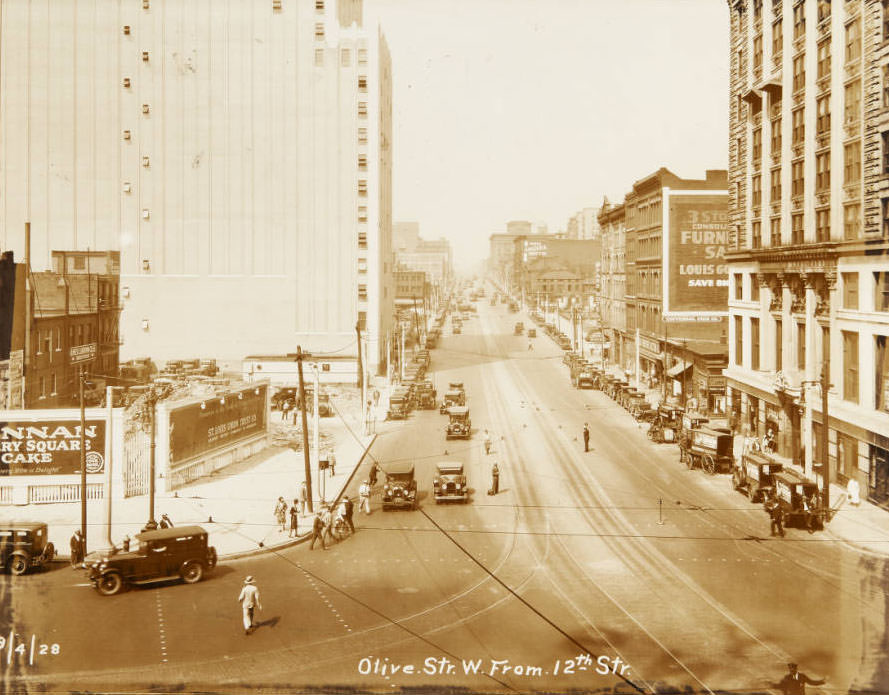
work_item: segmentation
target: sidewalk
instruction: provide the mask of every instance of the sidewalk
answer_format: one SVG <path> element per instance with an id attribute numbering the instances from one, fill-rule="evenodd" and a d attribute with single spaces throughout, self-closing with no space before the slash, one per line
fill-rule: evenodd
<path id="1" fill-rule="evenodd" d="M 289 513 L 283 533 L 273 515 L 278 496 L 283 496 L 289 507 L 298 496 L 299 487 L 305 476 L 304 454 L 289 447 L 270 445 L 267 449 L 248 459 L 234 464 L 172 492 L 157 492 L 153 517 L 158 521 L 165 512 L 176 526 L 198 524 L 210 533 L 210 541 L 221 558 L 230 558 L 289 545 L 309 537 L 313 517 L 308 514 L 299 516 L 298 537 L 289 538 Z M 360 421 L 345 414 L 321 419 L 321 449 L 332 448 L 336 458 L 335 475 L 325 474 L 319 485 L 319 473 L 312 461 L 312 492 L 314 510 L 318 511 L 322 491 L 327 501 L 333 501 L 342 493 L 376 436 L 373 432 L 365 437 Z M 79 528 L 80 502 L 37 505 L 13 513 L 20 517 L 25 513 L 30 519 L 43 521 L 49 525 L 49 537 L 56 547 L 58 557 L 69 558 L 69 540 L 75 529 Z M 112 501 L 111 541 L 118 545 L 126 534 L 133 537 L 142 530 L 148 518 L 148 495 Z M 108 547 L 105 531 L 104 500 L 90 500 L 87 506 L 88 552 Z M 271 420 L 273 430 L 280 427 L 280 414 L 273 410 Z"/>

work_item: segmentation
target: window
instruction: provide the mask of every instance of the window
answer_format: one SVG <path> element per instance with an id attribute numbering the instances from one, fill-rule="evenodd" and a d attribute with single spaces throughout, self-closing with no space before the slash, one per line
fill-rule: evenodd
<path id="1" fill-rule="evenodd" d="M 358 115 L 363 118 L 367 116 L 367 103 L 362 101 L 358 102 Z"/>
<path id="2" fill-rule="evenodd" d="M 770 237 L 769 244 L 772 246 L 779 246 L 781 243 L 781 220 L 780 216 L 771 218 L 770 223 Z"/>
<path id="3" fill-rule="evenodd" d="M 843 347 L 843 399 L 852 402 L 858 402 L 859 394 L 859 366 L 858 343 L 858 333 L 853 331 L 842 331 Z"/>
<path id="4" fill-rule="evenodd" d="M 794 39 L 798 39 L 805 35 L 805 3 L 801 1 L 796 4 L 793 9 L 794 17 Z"/>
<path id="5" fill-rule="evenodd" d="M 752 235 L 751 240 L 751 248 L 758 249 L 762 247 L 761 238 L 761 221 L 756 220 L 751 223 L 751 231 Z"/>
<path id="6" fill-rule="evenodd" d="M 798 92 L 804 89 L 805 85 L 805 54 L 801 54 L 793 58 L 793 93 Z"/>
<path id="7" fill-rule="evenodd" d="M 367 77 L 363 76 L 359 76 L 358 81 L 358 85 L 359 91 L 363 92 L 367 92 Z"/>
<path id="8" fill-rule="evenodd" d="M 366 127 L 358 127 L 358 140 L 359 144 L 363 145 L 367 144 L 368 131 Z"/>
<path id="9" fill-rule="evenodd" d="M 754 71 L 761 71 L 763 56 L 763 49 L 762 34 L 760 33 L 753 38 L 753 65 Z"/>
<path id="10" fill-rule="evenodd" d="M 367 197 L 367 180 L 362 179 L 358 181 L 358 195 L 361 197 Z"/>
<path id="11" fill-rule="evenodd" d="M 762 155 L 762 132 L 761 128 L 756 128 L 752 134 L 752 160 L 756 163 L 758 163 Z"/>
<path id="12" fill-rule="evenodd" d="M 875 286 L 874 301 L 874 310 L 880 312 L 889 312 L 889 272 L 883 271 L 873 273 Z"/>
<path id="13" fill-rule="evenodd" d="M 736 365 L 741 366 L 743 365 L 743 317 L 735 315 L 734 320 L 734 361 Z"/>
<path id="14" fill-rule="evenodd" d="M 316 40 L 323 40 L 325 35 L 324 23 L 320 22 L 316 22 L 314 32 Z"/>
<path id="15" fill-rule="evenodd" d="M 883 0 L 882 5 L 882 40 L 884 41 L 889 40 L 889 3 L 887 0 Z"/>
<path id="16" fill-rule="evenodd" d="M 797 322 L 796 326 L 797 330 L 797 369 L 803 371 L 805 367 L 806 351 L 806 327 L 804 322 Z"/>
<path id="17" fill-rule="evenodd" d="M 882 106 L 885 108 L 889 107 L 889 64 L 885 64 L 882 69 Z"/>
<path id="18" fill-rule="evenodd" d="M 816 155 L 816 192 L 823 192 L 829 190 L 830 186 L 830 152 L 828 151 Z"/>
<path id="19" fill-rule="evenodd" d="M 762 16 L 762 0 L 753 0 L 752 4 L 753 10 L 753 16 L 755 21 L 761 20 Z"/>
<path id="20" fill-rule="evenodd" d="M 856 19 L 846 26 L 845 59 L 847 63 L 857 60 L 861 54 L 861 28 L 860 19 Z"/>
<path id="21" fill-rule="evenodd" d="M 761 175 L 752 176 L 751 182 L 752 194 L 752 206 L 756 208 L 761 206 L 762 191 L 761 190 Z"/>
<path id="22" fill-rule="evenodd" d="M 882 147 L 882 173 L 889 173 L 889 131 L 881 133 Z"/>
<path id="23" fill-rule="evenodd" d="M 783 369 L 783 358 L 782 354 L 783 346 L 783 321 L 780 319 L 775 319 L 775 343 L 774 347 L 775 359 L 775 367 L 776 371 Z"/>
<path id="24" fill-rule="evenodd" d="M 830 240 L 830 208 L 827 208 L 816 210 L 816 242 L 826 242 Z"/>
<path id="25" fill-rule="evenodd" d="M 830 121 L 830 95 L 818 99 L 817 108 L 816 134 L 821 135 L 829 132 L 831 124 Z"/>
<path id="26" fill-rule="evenodd" d="M 367 249 L 367 233 L 362 231 L 358 231 L 358 243 L 359 249 Z"/>
<path id="27" fill-rule="evenodd" d="M 846 205 L 844 209 L 844 239 L 851 240 L 860 238 L 862 226 L 861 219 L 861 205 L 857 203 Z"/>
<path id="28" fill-rule="evenodd" d="M 57 395 L 57 377 L 55 372 L 52 372 L 50 381 L 51 389 L 50 395 Z"/>
<path id="29" fill-rule="evenodd" d="M 42 348 L 41 352 L 50 353 L 52 349 L 52 332 L 50 328 L 46 332 L 41 332 Z"/>
<path id="30" fill-rule="evenodd" d="M 347 48 L 342 48 L 340 54 L 342 67 L 351 67 L 351 50 Z"/>
<path id="31" fill-rule="evenodd" d="M 368 59 L 367 56 L 367 49 L 358 49 L 358 64 L 366 64 Z"/>
<path id="32" fill-rule="evenodd" d="M 782 142 L 782 136 L 781 132 L 782 124 L 782 119 L 778 117 L 771 120 L 771 151 L 773 158 L 780 157 Z"/>
<path id="33" fill-rule="evenodd" d="M 861 105 L 861 80 L 856 80 L 846 85 L 845 90 L 845 104 L 844 117 L 846 123 L 856 122 L 860 119 Z"/>
<path id="34" fill-rule="evenodd" d="M 751 273 L 751 301 L 756 302 L 760 302 L 760 292 L 759 275 L 755 273 Z"/>
<path id="35" fill-rule="evenodd" d="M 844 184 L 854 184 L 860 182 L 861 178 L 861 144 L 859 140 L 845 145 L 844 150 Z"/>
<path id="36" fill-rule="evenodd" d="M 760 370 L 760 335 L 759 331 L 760 325 L 760 320 L 757 318 L 751 318 L 750 322 L 751 332 L 751 368 L 754 370 Z"/>
<path id="37" fill-rule="evenodd" d="M 853 476 L 857 466 L 858 450 L 858 442 L 855 438 L 837 431 L 837 482 L 840 484 L 845 484 L 849 477 Z"/>
<path id="38" fill-rule="evenodd" d="M 39 383 L 40 388 L 39 389 L 39 398 L 46 398 L 47 394 L 46 385 L 46 376 L 40 376 Z"/>
<path id="39" fill-rule="evenodd" d="M 739 273 L 733 274 L 734 288 L 734 299 L 740 302 L 743 298 L 743 275 Z"/>
<path id="40" fill-rule="evenodd" d="M 818 0 L 818 19 L 819 23 L 829 18 L 831 14 L 831 0 Z"/>
<path id="41" fill-rule="evenodd" d="M 874 371 L 875 377 L 875 408 L 885 412 L 889 412 L 889 337 L 880 335 L 875 335 L 875 349 L 874 353 L 875 367 Z"/>
<path id="42" fill-rule="evenodd" d="M 858 310 L 859 307 L 858 292 L 859 287 L 858 282 L 858 272 L 841 273 L 843 284 L 843 308 L 846 309 Z"/>
<path id="43" fill-rule="evenodd" d="M 792 163 L 792 196 L 802 196 L 804 193 L 804 162 L 801 160 Z"/>
<path id="44" fill-rule="evenodd" d="M 783 47 L 783 23 L 782 19 L 779 19 L 772 24 L 772 52 L 774 56 L 782 53 Z"/>
<path id="45" fill-rule="evenodd" d="M 781 168 L 771 170 L 771 201 L 774 202 L 780 201 L 781 195 Z"/>
<path id="46" fill-rule="evenodd" d="M 324 64 L 324 54 L 325 52 L 323 48 L 316 48 L 314 52 L 314 65 L 317 67 L 322 67 Z"/>
<path id="47" fill-rule="evenodd" d="M 817 78 L 819 79 L 827 77 L 830 75 L 831 67 L 831 44 L 830 39 L 827 39 L 818 44 L 817 55 L 818 55 L 817 70 Z"/>
<path id="48" fill-rule="evenodd" d="M 55 351 L 58 352 L 62 350 L 61 331 L 61 327 L 55 327 Z"/>
<path id="49" fill-rule="evenodd" d="M 804 243 L 803 213 L 792 215 L 792 228 L 791 241 L 792 245 L 800 245 Z"/>
<path id="50" fill-rule="evenodd" d="M 315 0 L 315 8 L 317 12 L 323 12 L 325 8 L 325 4 L 324 0 Z"/>
<path id="51" fill-rule="evenodd" d="M 804 110 L 801 108 L 793 111 L 792 136 L 792 145 L 802 145 L 804 141 L 805 131 Z"/>
<path id="52" fill-rule="evenodd" d="M 363 171 L 367 169 L 367 156 L 362 154 L 358 156 L 358 168 Z"/>

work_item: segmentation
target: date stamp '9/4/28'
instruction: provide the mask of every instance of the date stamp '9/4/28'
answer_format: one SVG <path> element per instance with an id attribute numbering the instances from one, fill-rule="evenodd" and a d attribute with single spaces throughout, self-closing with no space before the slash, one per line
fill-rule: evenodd
<path id="1" fill-rule="evenodd" d="M 21 639 L 14 631 L 10 631 L 8 637 L 0 636 L 0 655 L 4 655 L 7 665 L 20 658 L 26 659 L 28 665 L 33 665 L 36 658 L 51 656 L 57 656 L 62 652 L 59 643 L 42 643 L 37 636 L 32 634 L 28 639 Z"/>
<path id="2" fill-rule="evenodd" d="M 466 659 L 456 662 L 444 656 L 425 658 L 421 665 L 410 663 L 395 663 L 386 657 L 382 658 L 370 656 L 361 658 L 358 663 L 358 672 L 362 675 L 378 675 L 387 679 L 400 676 L 442 676 L 473 675 L 488 676 L 507 675 L 532 678 L 540 678 L 548 676 L 568 676 L 594 672 L 603 676 L 610 675 L 629 676 L 630 666 L 619 657 L 600 656 L 594 657 L 587 653 L 583 653 L 571 658 L 563 660 L 557 659 L 546 667 L 513 662 L 507 659 Z"/>

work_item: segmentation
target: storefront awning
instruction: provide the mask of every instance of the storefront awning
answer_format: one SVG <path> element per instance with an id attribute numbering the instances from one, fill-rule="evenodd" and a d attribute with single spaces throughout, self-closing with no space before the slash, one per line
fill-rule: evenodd
<path id="1" fill-rule="evenodd" d="M 675 378 L 689 369 L 693 367 L 693 362 L 687 362 L 685 363 L 680 363 L 668 369 L 667 373 L 670 378 Z"/>

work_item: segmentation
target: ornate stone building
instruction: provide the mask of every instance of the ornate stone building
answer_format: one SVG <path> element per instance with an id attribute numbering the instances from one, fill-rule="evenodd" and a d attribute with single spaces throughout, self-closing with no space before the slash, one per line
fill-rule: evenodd
<path id="1" fill-rule="evenodd" d="M 730 111 L 730 218 L 733 247 L 726 255 L 730 273 L 728 397 L 730 409 L 741 427 L 760 437 L 770 428 L 776 433 L 779 451 L 804 473 L 822 482 L 820 374 L 825 363 L 829 377 L 828 416 L 830 481 L 844 484 L 854 478 L 873 501 L 889 501 L 889 242 L 887 217 L 889 188 L 889 107 L 884 4 L 875 0 L 730 0 L 731 44 Z"/>

